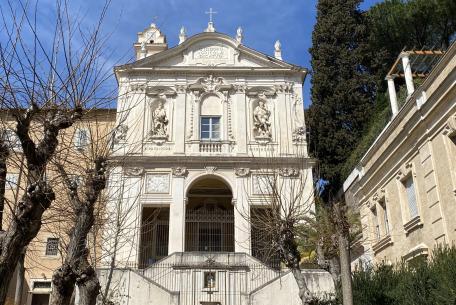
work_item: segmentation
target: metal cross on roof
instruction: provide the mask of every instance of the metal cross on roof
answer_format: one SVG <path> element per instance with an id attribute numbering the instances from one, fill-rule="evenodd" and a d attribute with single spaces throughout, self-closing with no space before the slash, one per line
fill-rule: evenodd
<path id="1" fill-rule="evenodd" d="M 210 8 L 209 11 L 205 12 L 205 14 L 209 14 L 209 22 L 212 22 L 213 20 L 213 14 L 217 14 L 218 12 L 212 10 L 212 8 Z"/>

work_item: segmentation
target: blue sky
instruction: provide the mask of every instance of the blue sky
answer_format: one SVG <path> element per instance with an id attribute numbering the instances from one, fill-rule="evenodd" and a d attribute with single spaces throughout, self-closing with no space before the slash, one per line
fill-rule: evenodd
<path id="1" fill-rule="evenodd" d="M 282 56 L 285 61 L 311 69 L 309 49 L 312 41 L 311 36 L 316 14 L 316 0 L 188 0 L 112 0 L 107 17 L 104 23 L 104 29 L 110 36 L 107 48 L 113 52 L 112 64 L 125 62 L 133 57 L 133 49 L 132 45 L 135 41 L 137 32 L 141 31 L 153 21 L 158 25 L 167 37 L 169 46 L 177 45 L 180 26 L 185 26 L 188 35 L 194 35 L 204 30 L 207 25 L 208 15 L 204 13 L 211 7 L 219 13 L 214 15 L 214 23 L 217 31 L 234 36 L 238 25 L 244 29 L 244 45 L 260 51 L 272 55 L 274 42 L 279 39 L 282 45 Z M 104 0 L 71 0 L 70 2 L 72 15 L 83 17 L 85 23 L 95 22 Z M 52 37 L 50 22 L 52 13 L 49 9 L 56 0 L 39 0 L 40 13 L 38 17 L 40 25 L 47 30 L 49 37 Z M 304 100 L 307 107 L 310 103 L 310 77 L 307 77 L 304 87 Z M 360 6 L 363 10 L 380 1 L 376 0 L 367 0 Z"/>

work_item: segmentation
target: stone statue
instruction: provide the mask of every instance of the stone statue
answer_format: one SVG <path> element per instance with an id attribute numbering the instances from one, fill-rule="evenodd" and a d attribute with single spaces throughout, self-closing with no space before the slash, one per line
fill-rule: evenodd
<path id="1" fill-rule="evenodd" d="M 123 142 L 125 142 L 127 138 L 128 126 L 123 124 L 120 124 L 116 129 L 114 135 L 114 143 L 117 144 Z"/>
<path id="2" fill-rule="evenodd" d="M 153 125 L 152 136 L 157 136 L 166 137 L 167 135 L 167 130 L 168 120 L 165 108 L 164 107 L 164 103 L 163 101 L 159 101 L 158 107 L 154 110 L 152 118 L 153 120 Z"/>
<path id="3" fill-rule="evenodd" d="M 271 137 L 271 133 L 270 128 L 271 124 L 269 120 L 271 113 L 267 108 L 266 109 L 265 103 L 263 100 L 259 100 L 258 105 L 254 110 L 254 127 L 257 132 L 259 137 L 266 137 L 270 138 Z"/>

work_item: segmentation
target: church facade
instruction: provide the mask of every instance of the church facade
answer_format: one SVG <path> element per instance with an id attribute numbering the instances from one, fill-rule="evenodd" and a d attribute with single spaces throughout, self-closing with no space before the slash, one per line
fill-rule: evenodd
<path id="1" fill-rule="evenodd" d="M 284 275 L 273 255 L 266 256 L 260 241 L 263 232 L 255 232 L 251 225 L 253 215 L 267 208 L 270 190 L 267 182 L 270 172 L 278 173 L 283 181 L 302 180 L 303 197 L 313 198 L 312 168 L 313 160 L 307 155 L 302 86 L 308 70 L 282 61 L 280 41 L 274 44 L 274 56 L 269 56 L 244 46 L 242 28 L 238 29 L 235 38 L 216 32 L 210 21 L 205 32 L 186 38 L 185 29 L 181 29 L 178 46 L 168 48 L 166 38 L 154 24 L 139 33 L 135 45 L 136 61 L 115 68 L 119 89 L 113 159 L 114 166 L 108 186 L 109 203 L 106 210 L 112 222 L 107 224 L 104 234 L 104 267 L 100 272 L 100 281 L 115 288 L 112 297 L 125 304 L 280 304 L 299 304 L 297 288 L 291 275 Z M 332 287 L 331 278 L 321 271 L 309 271 L 309 286 L 316 292 Z M 307 200 L 308 210 L 313 210 L 313 203 Z M 113 274 L 106 266 L 116 266 Z"/>

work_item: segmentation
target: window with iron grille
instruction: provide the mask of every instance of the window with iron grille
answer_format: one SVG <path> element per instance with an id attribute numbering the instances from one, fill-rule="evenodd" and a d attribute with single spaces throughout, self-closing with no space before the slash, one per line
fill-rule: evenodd
<path id="1" fill-rule="evenodd" d="M 34 281 L 33 284 L 33 289 L 51 289 L 52 286 L 51 281 Z"/>
<path id="2" fill-rule="evenodd" d="M 220 140 L 220 117 L 201 117 L 201 140 L 216 140 L 214 141 Z"/>
<path id="3" fill-rule="evenodd" d="M 54 256 L 58 255 L 58 252 L 59 238 L 48 238 L 47 241 L 46 245 L 46 249 L 45 254 L 49 256 Z"/>
<path id="4" fill-rule="evenodd" d="M 418 216 L 418 209 L 415 190 L 413 178 L 410 174 L 410 176 L 406 178 L 403 182 L 405 189 L 406 196 L 409 209 L 410 218 L 414 218 L 414 217 Z"/>

